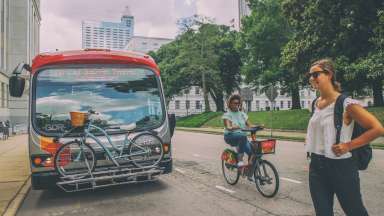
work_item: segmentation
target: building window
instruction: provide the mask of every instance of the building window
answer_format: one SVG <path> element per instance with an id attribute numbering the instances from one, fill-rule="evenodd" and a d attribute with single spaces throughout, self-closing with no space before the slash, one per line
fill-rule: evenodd
<path id="1" fill-rule="evenodd" d="M 259 110 L 260 108 L 260 101 L 258 100 L 256 100 L 256 109 Z"/>
<path id="2" fill-rule="evenodd" d="M 190 109 L 190 101 L 188 100 L 186 100 L 186 109 Z"/>
<path id="3" fill-rule="evenodd" d="M 190 92 L 190 90 L 189 89 L 185 89 L 184 92 L 184 94 L 188 95 Z"/>
<path id="4" fill-rule="evenodd" d="M 304 108 L 305 106 L 304 101 L 301 101 L 301 107 Z"/>
<path id="5" fill-rule="evenodd" d="M 300 91 L 300 97 L 304 97 L 304 91 Z"/>
<path id="6" fill-rule="evenodd" d="M 175 110 L 180 109 L 180 102 L 181 101 L 177 100 L 175 102 L 175 109 L 177 109 Z"/>
<path id="7" fill-rule="evenodd" d="M 280 101 L 280 108 L 283 109 L 284 107 L 284 101 Z"/>
<path id="8" fill-rule="evenodd" d="M 269 107 L 269 101 L 265 101 L 265 106 L 268 107 Z"/>
<path id="9" fill-rule="evenodd" d="M 288 101 L 288 108 L 291 108 L 291 101 Z"/>
<path id="10" fill-rule="evenodd" d="M 199 87 L 195 87 L 195 95 L 199 95 L 200 93 L 200 88 Z"/>
<path id="11" fill-rule="evenodd" d="M 199 101 L 195 101 L 195 109 L 199 110 L 200 108 L 201 110 L 201 102 Z"/>

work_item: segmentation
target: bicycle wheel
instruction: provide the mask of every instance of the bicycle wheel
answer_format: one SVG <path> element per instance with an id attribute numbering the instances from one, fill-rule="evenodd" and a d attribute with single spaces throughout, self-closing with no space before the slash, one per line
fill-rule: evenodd
<path id="1" fill-rule="evenodd" d="M 278 173 L 276 169 L 273 164 L 268 161 L 264 160 L 259 160 L 258 165 L 255 169 L 254 172 L 254 177 L 256 185 L 257 190 L 265 197 L 269 198 L 273 197 L 277 194 L 279 187 L 279 178 Z"/>
<path id="2" fill-rule="evenodd" d="M 162 160 L 164 152 L 163 149 L 163 144 L 161 139 L 157 136 L 150 133 L 141 133 L 132 139 L 131 143 L 129 144 L 128 149 L 129 158 L 136 167 L 154 166 L 158 164 Z"/>
<path id="3" fill-rule="evenodd" d="M 96 159 L 94 150 L 89 145 L 85 144 L 81 144 L 77 141 L 72 141 L 65 144 L 60 147 L 55 155 L 54 162 L 55 170 L 63 177 L 69 177 L 72 179 L 78 179 L 82 178 L 86 176 L 95 169 L 96 165 Z"/>
<path id="4" fill-rule="evenodd" d="M 240 172 L 237 166 L 237 162 L 238 162 L 236 153 L 232 152 L 224 151 L 222 154 L 222 171 L 225 179 L 227 183 L 231 185 L 235 185 L 238 181 L 240 176 Z"/>

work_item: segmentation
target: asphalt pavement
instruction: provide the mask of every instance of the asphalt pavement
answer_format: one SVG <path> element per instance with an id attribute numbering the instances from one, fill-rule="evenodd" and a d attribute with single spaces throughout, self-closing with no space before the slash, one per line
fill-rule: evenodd
<path id="1" fill-rule="evenodd" d="M 176 131 L 173 141 L 172 150 L 174 158 L 174 169 L 171 174 L 160 177 L 158 181 L 151 183 L 127 185 L 93 191 L 74 193 L 65 193 L 58 190 L 44 191 L 29 191 L 17 215 L 146 215 L 272 215 L 314 215 L 308 187 L 308 162 L 305 156 L 303 142 L 278 141 L 276 154 L 264 157 L 274 163 L 278 169 L 281 183 L 279 192 L 275 198 L 265 198 L 260 195 L 253 184 L 242 177 L 237 185 L 231 186 L 226 183 L 221 172 L 220 154 L 226 146 L 221 135 L 204 134 Z M 374 150 L 374 159 L 367 171 L 361 172 L 362 191 L 365 202 L 370 214 L 374 216 L 382 215 L 384 208 L 381 202 L 384 192 L 384 175 L 382 171 L 384 167 L 384 152 L 380 150 Z M 335 210 L 335 215 L 344 215 L 337 203 Z"/>

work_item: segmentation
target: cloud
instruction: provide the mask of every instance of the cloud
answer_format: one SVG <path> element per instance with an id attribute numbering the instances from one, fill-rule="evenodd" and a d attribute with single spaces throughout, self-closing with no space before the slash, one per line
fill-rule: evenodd
<path id="1" fill-rule="evenodd" d="M 174 38 L 178 32 L 176 23 L 179 18 L 191 16 L 195 14 L 199 14 L 210 17 L 215 18 L 219 24 L 229 24 L 230 19 L 237 18 L 237 0 L 113 0 L 109 1 L 99 0 L 41 0 L 41 7 L 42 18 L 41 29 L 41 51 L 52 51 L 56 49 L 62 50 L 77 49 L 81 49 L 81 22 L 84 20 L 119 22 L 122 14 L 126 6 L 129 6 L 132 14 L 135 18 L 135 27 L 134 31 L 135 35 L 155 37 L 161 37 Z"/>

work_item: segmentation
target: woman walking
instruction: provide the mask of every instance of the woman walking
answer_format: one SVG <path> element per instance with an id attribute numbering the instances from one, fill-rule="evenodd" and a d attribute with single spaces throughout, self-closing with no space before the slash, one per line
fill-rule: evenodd
<path id="1" fill-rule="evenodd" d="M 309 183 L 310 191 L 315 210 L 317 216 L 333 216 L 333 203 L 335 194 L 345 214 L 349 216 L 363 216 L 368 215 L 367 211 L 363 203 L 360 188 L 359 174 L 357 165 L 352 157 L 351 150 L 361 147 L 378 137 L 384 134 L 384 129 L 380 122 L 360 105 L 358 101 L 350 98 L 345 99 L 343 105 L 344 110 L 341 130 L 340 133 L 340 142 L 336 144 L 336 135 L 337 133 L 334 122 L 334 114 L 335 103 L 337 99 L 341 94 L 340 84 L 336 80 L 336 75 L 332 61 L 328 59 L 323 59 L 313 63 L 308 74 L 310 84 L 320 93 L 320 97 L 315 100 L 313 114 L 308 125 L 306 140 L 306 148 L 307 152 L 311 153 L 311 158 L 309 174 Z M 354 124 L 356 122 L 367 129 L 365 133 L 351 140 Z"/>

